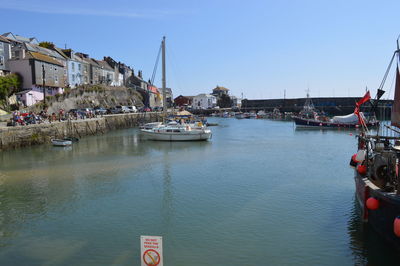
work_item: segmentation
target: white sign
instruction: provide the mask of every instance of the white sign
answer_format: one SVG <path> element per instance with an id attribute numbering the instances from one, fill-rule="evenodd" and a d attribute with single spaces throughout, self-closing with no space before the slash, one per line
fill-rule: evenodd
<path id="1" fill-rule="evenodd" d="M 163 266 L 162 244 L 162 237 L 160 236 L 141 236 L 141 266 Z"/>

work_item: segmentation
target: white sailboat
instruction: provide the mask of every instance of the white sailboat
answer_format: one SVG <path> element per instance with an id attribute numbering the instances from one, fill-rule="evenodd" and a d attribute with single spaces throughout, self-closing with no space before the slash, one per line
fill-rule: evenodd
<path id="1" fill-rule="evenodd" d="M 189 124 L 182 123 L 182 124 L 175 122 L 165 123 L 155 125 L 153 123 L 152 127 L 142 128 L 141 132 L 145 138 L 149 140 L 170 141 L 191 141 L 206 140 L 210 139 L 212 135 L 211 130 L 204 125 L 197 124 L 196 126 Z M 164 120 L 167 116 L 167 106 L 165 94 L 166 88 L 165 53 L 165 37 L 163 37 L 162 44 L 162 84 L 163 100 L 163 104 Z"/>

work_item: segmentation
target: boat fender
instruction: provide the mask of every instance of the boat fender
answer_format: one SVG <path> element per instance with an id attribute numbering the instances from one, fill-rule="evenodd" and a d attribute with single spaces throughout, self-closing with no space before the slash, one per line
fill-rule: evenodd
<path id="1" fill-rule="evenodd" d="M 187 124 L 186 129 L 187 130 L 191 129 L 190 128 Z"/>
<path id="2" fill-rule="evenodd" d="M 356 154 L 355 160 L 358 162 L 363 162 L 365 158 L 366 154 L 366 151 L 364 150 L 358 150 L 358 152 Z"/>
<path id="3" fill-rule="evenodd" d="M 355 158 L 356 158 L 356 154 L 354 154 L 351 158 L 350 162 L 350 166 L 355 168 L 357 166 L 358 162 Z"/>
<path id="4" fill-rule="evenodd" d="M 358 165 L 357 168 L 357 172 L 361 175 L 366 175 L 367 171 L 367 169 L 366 165 L 360 164 L 362 165 Z"/>
<path id="5" fill-rule="evenodd" d="M 366 200 L 366 205 L 369 210 L 377 210 L 379 207 L 379 200 L 374 197 L 369 197 L 367 201 Z"/>
<path id="6" fill-rule="evenodd" d="M 394 230 L 394 234 L 398 237 L 400 237 L 400 216 L 397 216 L 394 220 L 394 226 L 393 224 L 394 228 L 393 228 Z"/>

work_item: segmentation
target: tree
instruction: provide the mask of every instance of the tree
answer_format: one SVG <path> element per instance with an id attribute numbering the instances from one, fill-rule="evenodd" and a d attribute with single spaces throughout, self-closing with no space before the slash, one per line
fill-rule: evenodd
<path id="1" fill-rule="evenodd" d="M 228 96 L 230 95 L 224 94 L 218 99 L 217 104 L 220 108 L 228 108 L 232 107 L 233 101 L 232 103 L 232 99 Z"/>
<path id="2" fill-rule="evenodd" d="M 19 90 L 21 86 L 22 82 L 22 77 L 18 74 L 15 73 L 4 76 L 0 76 L 0 100 L 5 100 L 11 95 Z"/>

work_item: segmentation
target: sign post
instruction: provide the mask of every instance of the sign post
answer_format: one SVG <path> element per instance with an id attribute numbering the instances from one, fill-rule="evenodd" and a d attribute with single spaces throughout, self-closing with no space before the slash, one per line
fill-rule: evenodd
<path id="1" fill-rule="evenodd" d="M 141 236 L 141 266 L 163 266 L 162 241 L 162 237 L 160 236 Z"/>

